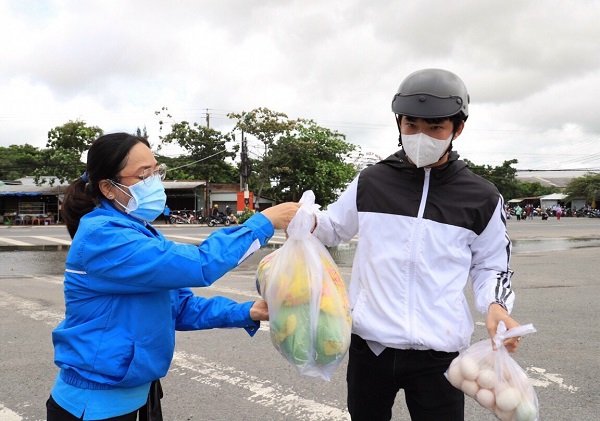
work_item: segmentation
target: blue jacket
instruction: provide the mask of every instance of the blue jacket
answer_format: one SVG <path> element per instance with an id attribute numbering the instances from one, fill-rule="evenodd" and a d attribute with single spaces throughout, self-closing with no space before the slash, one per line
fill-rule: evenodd
<path id="1" fill-rule="evenodd" d="M 273 227 L 269 220 L 261 214 L 256 214 L 242 225 L 216 231 L 198 246 L 176 243 L 168 240 L 151 226 L 119 211 L 106 201 L 82 218 L 67 257 L 64 284 L 66 316 L 52 334 L 55 351 L 55 363 L 61 368 L 60 375 L 62 380 L 71 385 L 86 389 L 109 389 L 117 387 L 136 387 L 165 376 L 172 360 L 175 343 L 175 330 L 194 330 L 224 327 L 245 327 L 252 335 L 259 325 L 248 317 L 252 302 L 239 304 L 225 297 L 204 298 L 195 296 L 188 287 L 209 286 L 266 242 L 273 234 Z"/>

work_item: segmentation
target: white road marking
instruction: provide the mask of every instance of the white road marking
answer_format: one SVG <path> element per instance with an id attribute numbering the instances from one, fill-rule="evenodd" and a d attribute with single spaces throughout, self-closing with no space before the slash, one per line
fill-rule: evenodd
<path id="1" fill-rule="evenodd" d="M 208 235 L 205 235 L 194 237 L 178 235 L 164 234 L 169 239 L 178 239 L 182 240 L 191 241 L 195 244 L 200 243 L 208 238 Z M 286 239 L 284 235 L 274 235 L 269 241 L 269 243 L 276 244 L 280 244 L 284 243 Z"/>
<path id="2" fill-rule="evenodd" d="M 228 367 L 196 355 L 176 351 L 173 362 L 175 366 L 199 373 L 193 380 L 213 387 L 217 387 L 224 382 L 245 389 L 254 393 L 249 400 L 266 407 L 274 408 L 282 414 L 306 414 L 306 419 L 311 421 L 330 420 L 349 420 L 347 412 L 336 407 L 306 399 L 284 390 L 282 386 L 275 384 L 268 380 L 263 380 L 232 367 Z M 64 319 L 64 313 L 49 310 L 37 302 L 23 299 L 4 292 L 0 290 L 0 307 L 6 308 L 37 321 L 41 321 L 50 326 L 54 327 Z M 572 385 L 566 385 L 560 374 L 547 373 L 545 369 L 536 367 L 529 367 L 525 369 L 530 375 L 531 383 L 536 387 L 548 387 L 554 385 L 571 393 L 577 392 L 580 388 Z M 5 421 L 22 421 L 19 415 L 0 405 L 0 420 Z M 256 298 L 256 294 L 251 294 L 247 291 L 238 290 L 231 288 L 210 286 L 209 288 L 217 291 Z M 32 278 L 51 283 L 62 283 L 62 276 L 51 276 L 45 277 L 37 276 Z M 269 322 L 262 322 L 260 330 L 269 331 Z"/>
<path id="3" fill-rule="evenodd" d="M 227 295 L 230 294 L 248 297 L 255 300 L 261 299 L 257 292 L 253 291 L 246 291 L 227 287 L 215 286 L 214 284 L 208 287 L 204 287 L 203 289 L 206 289 Z M 262 321 L 259 330 L 262 331 L 269 331 L 270 327 L 269 322 Z"/>
<path id="4" fill-rule="evenodd" d="M 20 421 L 24 419 L 20 416 L 20 415 L 6 407 L 2 404 L 0 402 L 0 420 L 5 421 Z"/>
<path id="5" fill-rule="evenodd" d="M 526 370 L 528 374 L 532 373 L 538 377 L 537 379 L 530 378 L 532 384 L 537 387 L 543 387 L 547 388 L 550 384 L 557 384 L 559 388 L 564 389 L 572 393 L 574 393 L 579 390 L 579 387 L 564 384 L 564 381 L 560 374 L 552 373 L 547 373 L 546 369 L 535 367 L 528 367 Z"/>
<path id="6" fill-rule="evenodd" d="M 203 236 L 191 237 L 190 236 L 172 235 L 169 234 L 164 236 L 168 238 L 180 239 L 194 242 L 194 244 L 198 244 L 205 240 L 208 236 L 201 237 Z"/>
<path id="7" fill-rule="evenodd" d="M 580 388 L 572 385 L 566 385 L 560 374 L 551 373 L 547 373 L 545 369 L 531 366 L 533 367 L 525 367 L 524 369 L 527 373 L 531 383 L 535 387 L 542 387 L 546 388 L 553 384 L 557 385 L 560 389 L 564 389 L 574 394 Z M 474 323 L 479 326 L 485 326 L 485 323 L 478 321 Z"/>
<path id="8" fill-rule="evenodd" d="M 58 238 L 46 236 L 32 236 L 30 237 L 40 239 L 42 240 L 49 241 L 53 243 L 56 243 L 66 245 L 71 245 L 71 241 L 69 240 L 63 240 Z"/>
<path id="9" fill-rule="evenodd" d="M 5 237 L 0 237 L 0 242 L 3 242 L 11 245 L 18 246 L 31 246 L 32 244 L 9 238 Z"/>
<path id="10" fill-rule="evenodd" d="M 225 294 L 233 294 L 248 297 L 254 299 L 260 299 L 260 295 L 255 291 L 241 290 L 227 287 L 217 286 L 213 284 L 213 285 L 203 288 L 205 289 Z"/>
<path id="11" fill-rule="evenodd" d="M 0 290 L 0 306 L 17 312 L 24 316 L 25 316 L 37 321 L 42 321 L 53 327 L 62 321 L 64 317 L 64 313 L 60 313 L 46 309 L 40 304 L 36 302 L 23 299 L 6 293 Z"/>
<path id="12" fill-rule="evenodd" d="M 209 361 L 200 356 L 183 352 L 175 352 L 173 364 L 186 370 L 198 373 L 191 379 L 205 385 L 217 388 L 226 383 L 248 391 L 252 393 L 248 400 L 266 407 L 271 408 L 282 414 L 313 421 L 322 421 L 349 420 L 349 414 L 345 410 L 309 399 L 303 398 L 292 393 L 280 385 L 271 381 L 266 381 L 242 371 L 217 363 Z"/>
<path id="13" fill-rule="evenodd" d="M 64 276 L 53 276 L 47 275 L 49 276 L 32 276 L 32 278 L 41 281 L 55 284 L 59 285 L 63 285 L 64 283 Z"/>

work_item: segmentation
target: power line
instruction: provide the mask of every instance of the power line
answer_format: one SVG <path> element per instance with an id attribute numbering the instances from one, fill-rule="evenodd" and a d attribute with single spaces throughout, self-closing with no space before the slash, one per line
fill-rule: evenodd
<path id="1" fill-rule="evenodd" d="M 600 168 L 574 168 L 570 169 L 516 169 L 516 172 L 579 172 L 583 171 L 594 172 L 600 172 Z"/>
<path id="2" fill-rule="evenodd" d="M 211 158 L 217 155 L 227 152 L 226 148 L 225 150 L 221 151 L 209 156 L 180 166 L 172 168 L 168 168 L 167 171 L 171 171 L 189 166 L 197 163 Z"/>

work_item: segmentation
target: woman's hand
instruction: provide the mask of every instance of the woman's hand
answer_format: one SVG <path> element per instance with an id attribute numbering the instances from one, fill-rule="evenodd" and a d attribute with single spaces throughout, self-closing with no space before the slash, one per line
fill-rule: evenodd
<path id="1" fill-rule="evenodd" d="M 268 321 L 269 319 L 268 307 L 266 301 L 262 300 L 259 300 L 254 302 L 250 309 L 250 316 L 252 320 L 257 321 Z"/>
<path id="2" fill-rule="evenodd" d="M 521 325 L 510 317 L 507 311 L 500 304 L 492 303 L 489 308 L 486 320 L 486 327 L 493 343 L 493 339 L 496 334 L 499 322 L 502 321 L 505 323 L 507 330 Z M 505 348 L 510 352 L 516 352 L 521 338 L 517 337 L 518 338 L 510 338 L 505 340 L 504 343 Z"/>
<path id="3" fill-rule="evenodd" d="M 298 210 L 301 206 L 301 203 L 291 202 L 286 202 L 268 208 L 261 212 L 261 213 L 270 220 L 273 225 L 275 229 L 287 229 L 290 222 L 295 215 Z"/>

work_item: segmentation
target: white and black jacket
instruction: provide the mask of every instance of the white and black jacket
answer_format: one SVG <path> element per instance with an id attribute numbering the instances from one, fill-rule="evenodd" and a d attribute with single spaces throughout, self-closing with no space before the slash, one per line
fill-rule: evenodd
<path id="1" fill-rule="evenodd" d="M 353 332 L 365 339 L 389 347 L 404 349 L 430 349 L 449 352 L 458 351 L 469 346 L 474 325 L 464 292 L 469 276 L 472 280 L 477 311 L 487 313 L 490 303 L 499 302 L 510 311 L 515 300 L 510 285 L 510 264 L 511 243 L 507 235 L 503 199 L 494 185 L 471 172 L 455 152 L 451 152 L 449 162 L 440 167 L 428 169 L 418 168 L 407 162 L 405 153 L 401 150 L 388 158 L 363 170 L 336 202 L 318 214 L 318 224 L 314 233 L 325 245 L 333 246 L 359 235 L 349 288 L 353 321 Z"/>

